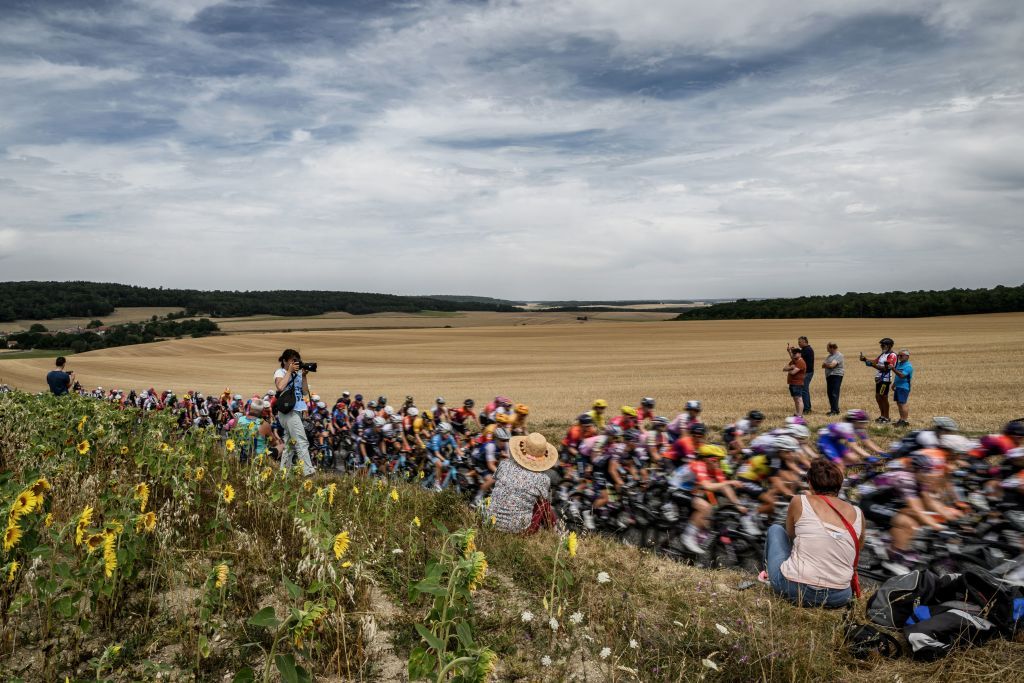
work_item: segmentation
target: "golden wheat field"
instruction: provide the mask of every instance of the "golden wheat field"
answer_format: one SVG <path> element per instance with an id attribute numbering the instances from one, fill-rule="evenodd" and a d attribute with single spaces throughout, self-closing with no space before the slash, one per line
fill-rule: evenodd
<path id="1" fill-rule="evenodd" d="M 856 362 L 858 352 L 874 353 L 881 335 L 911 349 L 916 375 L 911 401 L 912 421 L 948 414 L 972 430 L 992 429 L 1007 419 L 1024 415 L 1024 313 L 914 319 L 839 319 L 664 322 L 578 321 L 566 318 L 545 324 L 509 324 L 497 314 L 502 324 L 446 329 L 351 330 L 230 335 L 110 349 L 70 357 L 69 364 L 86 386 L 192 389 L 218 393 L 226 387 L 241 393 L 262 392 L 270 388 L 277 358 L 283 347 L 299 348 L 305 359 L 320 362 L 320 372 L 310 376 L 313 390 L 330 400 L 346 389 L 375 396 L 384 393 L 396 404 L 409 393 L 423 406 L 440 394 L 455 402 L 471 396 L 481 403 L 501 392 L 530 405 L 536 423 L 565 423 L 599 396 L 614 404 L 634 404 L 644 395 L 657 397 L 659 411 L 673 415 L 687 398 L 703 399 L 708 423 L 719 426 L 755 407 L 777 421 L 792 410 L 783 375 L 786 344 L 805 334 L 822 359 L 827 341 L 836 341 L 848 360 L 842 408 L 863 407 L 873 412 L 873 372 Z M 0 361 L 0 381 L 30 389 L 43 389 L 48 359 Z M 827 408 L 823 372 L 813 380 L 814 423 Z"/>

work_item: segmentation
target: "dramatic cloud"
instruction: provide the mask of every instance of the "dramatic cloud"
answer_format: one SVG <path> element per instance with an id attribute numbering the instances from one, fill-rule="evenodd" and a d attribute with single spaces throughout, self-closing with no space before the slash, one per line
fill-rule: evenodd
<path id="1" fill-rule="evenodd" d="M 675 0 L 456 1 L 176 0 L 25 2 L 0 6 L 0 262 L 6 279 L 91 279 L 166 286 L 339 288 L 407 293 L 469 293 L 520 298 L 717 297 L 1020 284 L 1024 251 L 1024 5 L 1014 0 L 868 0 L 679 2 Z"/>

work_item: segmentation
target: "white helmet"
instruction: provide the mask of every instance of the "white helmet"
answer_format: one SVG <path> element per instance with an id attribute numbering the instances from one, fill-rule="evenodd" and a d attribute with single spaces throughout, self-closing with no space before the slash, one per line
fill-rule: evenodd
<path id="1" fill-rule="evenodd" d="M 322 401 L 318 401 L 316 404 L 317 407 L 321 409 L 325 409 L 326 408 L 326 404 Z"/>
<path id="2" fill-rule="evenodd" d="M 363 418 L 366 420 L 370 420 L 374 418 L 375 417 L 375 413 L 373 410 L 367 409 L 363 411 Z"/>
<path id="3" fill-rule="evenodd" d="M 372 423 L 374 427 L 383 427 L 387 424 L 384 419 L 380 417 L 374 417 Z"/>
<path id="4" fill-rule="evenodd" d="M 807 426 L 798 424 L 793 424 L 788 426 L 785 430 L 790 435 L 798 440 L 802 441 L 807 440 L 810 436 L 810 431 Z"/>
<path id="5" fill-rule="evenodd" d="M 382 433 L 386 436 L 392 436 L 394 432 L 393 425 L 387 424 L 383 426 Z"/>
<path id="6" fill-rule="evenodd" d="M 790 436 L 783 435 L 775 438 L 772 444 L 776 450 L 785 451 L 797 451 L 800 447 L 796 439 Z"/>
<path id="7" fill-rule="evenodd" d="M 438 432 L 442 434 L 447 434 L 451 432 L 452 428 L 450 424 L 446 422 L 441 422 L 438 426 Z"/>
<path id="8" fill-rule="evenodd" d="M 311 397 L 314 402 L 318 402 L 321 400 L 319 395 L 314 395 Z"/>
<path id="9" fill-rule="evenodd" d="M 243 398 L 241 394 L 234 394 L 233 399 L 237 401 L 242 400 L 242 398 Z"/>
<path id="10" fill-rule="evenodd" d="M 385 415 L 390 416 L 394 414 L 394 410 L 392 406 L 391 405 L 387 405 L 384 407 L 384 411 Z"/>
<path id="11" fill-rule="evenodd" d="M 394 414 L 390 416 L 390 422 L 396 424 L 400 424 L 402 421 L 402 416 L 395 414 Z"/>
<path id="12" fill-rule="evenodd" d="M 419 409 L 414 406 L 407 408 L 407 415 L 411 417 L 415 417 L 419 415 Z"/>

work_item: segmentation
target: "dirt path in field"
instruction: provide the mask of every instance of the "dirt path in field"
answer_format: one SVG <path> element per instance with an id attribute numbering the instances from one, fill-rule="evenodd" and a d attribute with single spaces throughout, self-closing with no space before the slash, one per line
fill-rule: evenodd
<path id="1" fill-rule="evenodd" d="M 368 653 L 379 673 L 379 681 L 407 681 L 407 663 L 396 654 L 393 644 L 393 634 L 387 626 L 396 621 L 400 614 L 400 610 L 376 585 L 372 585 L 370 595 L 372 614 L 363 617 L 362 627 L 368 643 Z"/>

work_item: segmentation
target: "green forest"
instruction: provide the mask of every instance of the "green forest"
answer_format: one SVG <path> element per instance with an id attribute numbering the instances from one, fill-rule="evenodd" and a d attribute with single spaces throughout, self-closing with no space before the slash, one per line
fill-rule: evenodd
<path id="1" fill-rule="evenodd" d="M 0 322 L 19 320 L 45 320 L 63 317 L 103 317 L 120 307 L 181 307 L 185 316 L 238 317 L 263 314 L 285 316 L 308 316 L 338 311 L 357 315 L 381 312 L 416 312 L 424 310 L 456 311 L 465 310 L 514 311 L 514 307 L 498 301 L 455 300 L 370 293 L 284 290 L 276 291 L 208 291 L 139 287 L 114 283 L 25 281 L 21 282 L 0 282 Z"/>
<path id="2" fill-rule="evenodd" d="M 989 289 L 955 289 L 936 291 L 891 292 L 879 293 L 848 293 L 840 295 L 816 296 L 754 300 L 741 299 L 686 311 L 677 316 L 677 320 L 823 318 L 903 318 L 1024 311 L 1024 286 L 1008 287 L 1002 285 Z"/>
<path id="3" fill-rule="evenodd" d="M 207 318 L 180 321 L 161 320 L 112 326 L 101 331 L 89 329 L 79 332 L 47 332 L 42 324 L 34 324 L 29 331 L 8 335 L 5 341 L 16 342 L 19 349 L 49 349 L 70 350 L 76 353 L 101 349 L 152 342 L 162 338 L 189 337 L 204 337 L 219 331 L 219 327 Z"/>

